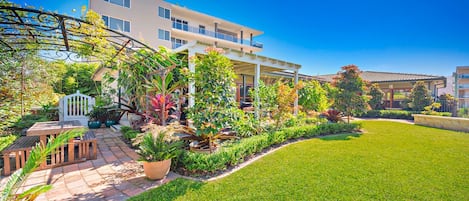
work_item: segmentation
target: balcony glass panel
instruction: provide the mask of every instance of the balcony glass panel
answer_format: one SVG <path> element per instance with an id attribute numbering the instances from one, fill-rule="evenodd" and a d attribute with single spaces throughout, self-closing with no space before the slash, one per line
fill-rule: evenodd
<path id="1" fill-rule="evenodd" d="M 238 38 L 231 35 L 221 33 L 207 30 L 203 26 L 199 27 L 195 27 L 189 26 L 185 23 L 181 23 L 176 21 L 173 21 L 173 25 L 172 26 L 173 28 L 193 33 L 195 33 L 215 38 L 217 38 L 237 43 L 248 45 L 250 45 L 254 47 L 263 48 L 263 44 L 258 42 L 246 40 L 241 40 Z"/>
<path id="2" fill-rule="evenodd" d="M 458 77 L 458 78 L 463 79 L 469 79 L 469 74 L 460 74 Z"/>
<path id="3" fill-rule="evenodd" d="M 462 84 L 458 86 L 460 87 L 458 88 L 463 89 L 469 89 L 469 84 Z"/>

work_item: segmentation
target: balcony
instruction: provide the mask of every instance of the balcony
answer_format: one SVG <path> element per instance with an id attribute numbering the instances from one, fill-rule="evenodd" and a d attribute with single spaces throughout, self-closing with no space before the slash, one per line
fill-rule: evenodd
<path id="1" fill-rule="evenodd" d="M 189 26 L 186 24 L 175 22 L 173 22 L 172 28 L 184 31 L 198 34 L 214 38 L 216 38 L 236 43 L 243 44 L 258 48 L 263 48 L 263 44 L 253 41 L 246 40 L 242 40 L 236 37 L 230 35 L 212 31 L 207 30 L 196 27 Z"/>
<path id="2" fill-rule="evenodd" d="M 461 84 L 457 87 L 459 87 L 459 89 L 469 89 L 469 84 Z"/>

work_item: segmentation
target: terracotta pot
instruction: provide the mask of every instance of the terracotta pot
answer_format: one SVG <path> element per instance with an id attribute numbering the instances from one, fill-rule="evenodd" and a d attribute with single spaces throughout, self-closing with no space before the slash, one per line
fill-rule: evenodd
<path id="1" fill-rule="evenodd" d="M 144 171 L 147 177 L 152 180 L 156 180 L 163 179 L 168 173 L 170 169 L 171 163 L 171 159 L 166 159 L 168 160 L 153 162 L 143 162 L 143 165 Z"/>

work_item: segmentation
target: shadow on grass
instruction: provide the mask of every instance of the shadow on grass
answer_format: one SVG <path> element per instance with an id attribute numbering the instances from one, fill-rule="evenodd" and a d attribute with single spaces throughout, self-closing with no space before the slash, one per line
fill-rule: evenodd
<path id="1" fill-rule="evenodd" d="M 345 134 L 340 134 L 325 136 L 318 138 L 325 141 L 327 141 L 346 140 L 350 140 L 356 138 L 358 138 L 362 135 L 358 133 L 347 133 Z"/>
<path id="2" fill-rule="evenodd" d="M 179 178 L 157 188 L 152 189 L 130 198 L 129 201 L 151 200 L 166 201 L 170 201 L 174 200 L 180 196 L 182 196 L 191 190 L 198 190 L 206 183 L 185 179 Z"/>

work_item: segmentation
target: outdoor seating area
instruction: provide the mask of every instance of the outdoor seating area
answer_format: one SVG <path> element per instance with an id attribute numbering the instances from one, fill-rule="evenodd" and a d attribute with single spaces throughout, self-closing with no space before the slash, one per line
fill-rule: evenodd
<path id="1" fill-rule="evenodd" d="M 26 131 L 27 136 L 22 136 L 16 141 L 4 150 L 2 151 L 4 163 L 4 175 L 9 175 L 14 171 L 18 169 L 23 168 L 31 150 L 39 143 L 45 145 L 51 137 L 55 137 L 68 130 L 79 128 L 84 128 L 79 121 L 63 121 L 41 122 L 36 123 Z M 96 159 L 97 155 L 97 143 L 95 135 L 93 131 L 87 131 L 84 135 L 74 139 L 71 139 L 67 145 L 63 145 L 48 156 L 48 160 L 43 162 L 38 169 L 46 169 L 69 164 L 81 162 L 88 160 Z"/>

